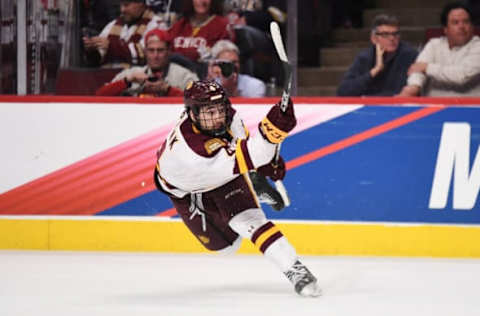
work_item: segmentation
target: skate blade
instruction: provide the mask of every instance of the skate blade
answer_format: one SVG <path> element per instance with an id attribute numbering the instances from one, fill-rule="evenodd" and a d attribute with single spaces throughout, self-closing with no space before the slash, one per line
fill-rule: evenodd
<path id="1" fill-rule="evenodd" d="M 320 288 L 316 282 L 312 282 L 312 283 L 306 285 L 299 294 L 304 297 L 317 297 L 322 295 L 322 292 Z"/>

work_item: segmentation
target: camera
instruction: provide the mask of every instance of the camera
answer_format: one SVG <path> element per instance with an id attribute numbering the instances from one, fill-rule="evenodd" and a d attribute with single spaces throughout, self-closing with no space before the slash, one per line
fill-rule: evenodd
<path id="1" fill-rule="evenodd" d="M 216 65 L 220 67 L 222 75 L 223 76 L 226 78 L 230 77 L 234 72 L 238 72 L 238 70 L 234 63 L 229 61 L 224 61 L 218 60 L 214 62 L 214 65 Z"/>

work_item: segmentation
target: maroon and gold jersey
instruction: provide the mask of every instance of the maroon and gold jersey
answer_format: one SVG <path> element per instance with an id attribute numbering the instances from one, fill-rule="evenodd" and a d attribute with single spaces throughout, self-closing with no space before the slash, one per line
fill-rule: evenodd
<path id="1" fill-rule="evenodd" d="M 189 20 L 185 18 L 181 19 L 174 24 L 169 31 L 171 37 L 173 42 L 173 52 L 182 54 L 183 55 L 194 61 L 198 61 L 201 57 L 199 52 L 208 52 L 214 44 L 219 40 L 226 39 L 234 41 L 234 35 L 229 26 L 226 18 L 216 15 L 214 15 L 197 27 L 193 27 Z"/>
<path id="2" fill-rule="evenodd" d="M 179 198 L 193 192 L 206 192 L 217 188 L 231 181 L 240 175 L 268 163 L 273 159 L 276 145 L 267 140 L 260 132 L 250 137 L 238 113 L 234 113 L 231 126 L 228 132 L 228 137 L 215 137 L 202 134 L 193 124 L 188 116 L 184 115 L 176 126 L 169 134 L 159 151 L 157 164 L 158 180 L 164 191 Z"/>

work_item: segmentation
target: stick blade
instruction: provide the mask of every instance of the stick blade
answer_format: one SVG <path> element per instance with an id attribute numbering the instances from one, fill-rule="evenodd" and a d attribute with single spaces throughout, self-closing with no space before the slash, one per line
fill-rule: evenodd
<path id="1" fill-rule="evenodd" d="M 280 180 L 278 180 L 274 182 L 277 190 L 282 198 L 285 206 L 286 207 L 290 206 L 291 202 L 286 189 L 282 181 Z"/>
<path id="2" fill-rule="evenodd" d="M 270 24 L 270 31 L 272 39 L 278 55 L 281 61 L 284 62 L 288 63 L 288 59 L 286 53 L 282 39 L 280 28 L 277 22 L 273 21 Z"/>

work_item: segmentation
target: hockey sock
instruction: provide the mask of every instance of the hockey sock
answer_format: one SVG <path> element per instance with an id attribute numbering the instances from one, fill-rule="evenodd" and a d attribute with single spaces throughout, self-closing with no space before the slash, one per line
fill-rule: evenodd
<path id="1" fill-rule="evenodd" d="M 277 227 L 272 222 L 268 222 L 258 229 L 252 236 L 251 240 L 263 254 L 279 268 L 283 272 L 288 271 L 298 258 L 294 248 L 283 235 Z"/>
<path id="2" fill-rule="evenodd" d="M 231 220 L 229 224 L 231 228 L 241 236 L 251 240 L 258 249 L 283 272 L 288 271 L 293 265 L 297 259 L 297 255 L 294 248 L 283 235 L 276 225 L 266 219 L 265 215 L 261 209 L 250 209 L 238 214 L 233 218 Z"/>

